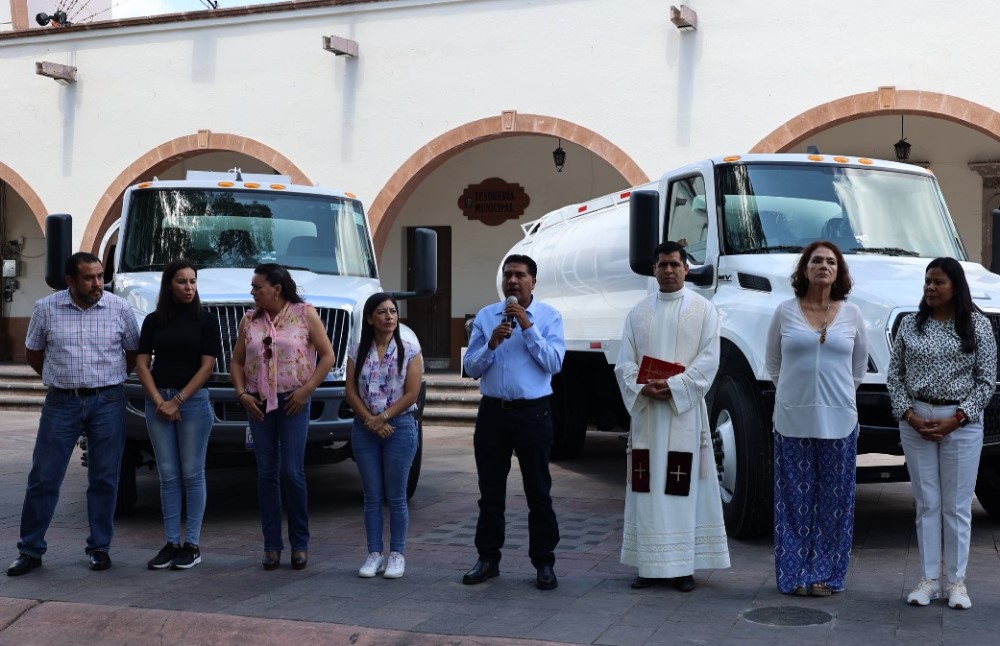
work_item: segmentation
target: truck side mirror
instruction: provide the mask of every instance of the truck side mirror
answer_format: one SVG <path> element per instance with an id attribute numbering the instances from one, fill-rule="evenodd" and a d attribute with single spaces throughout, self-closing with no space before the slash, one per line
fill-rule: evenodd
<path id="1" fill-rule="evenodd" d="M 434 230 L 418 227 L 414 233 L 413 283 L 415 291 L 407 292 L 395 292 L 391 294 L 395 299 L 400 300 L 418 297 L 432 296 L 436 293 L 437 285 L 437 236 Z"/>
<path id="2" fill-rule="evenodd" d="M 46 218 L 45 248 L 46 246 L 45 279 L 48 286 L 54 290 L 66 289 L 65 268 L 66 261 L 72 254 L 72 215 L 64 214 L 50 214 Z"/>
<path id="3" fill-rule="evenodd" d="M 659 224 L 658 220 L 659 204 L 659 194 L 655 191 L 633 191 L 630 197 L 629 226 L 629 262 L 631 270 L 638 275 L 653 276 L 653 251 L 657 246 L 659 238 Z"/>

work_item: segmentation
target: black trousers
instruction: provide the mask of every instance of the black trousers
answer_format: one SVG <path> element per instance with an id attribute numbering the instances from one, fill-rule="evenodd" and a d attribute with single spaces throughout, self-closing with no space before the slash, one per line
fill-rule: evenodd
<path id="1" fill-rule="evenodd" d="M 548 400 L 544 399 L 530 406 L 512 409 L 504 408 L 496 399 L 483 398 L 478 412 L 474 437 L 474 449 L 480 493 L 478 521 L 475 542 L 481 560 L 499 563 L 505 538 L 505 515 L 506 487 L 513 452 L 517 454 L 529 511 L 529 556 L 534 567 L 538 568 L 555 563 L 554 550 L 559 541 L 558 523 L 552 506 L 549 460 L 553 439 L 552 417 Z"/>

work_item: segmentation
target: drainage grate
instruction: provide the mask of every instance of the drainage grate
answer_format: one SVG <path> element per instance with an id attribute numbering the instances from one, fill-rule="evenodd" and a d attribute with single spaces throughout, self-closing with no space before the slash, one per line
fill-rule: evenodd
<path id="1" fill-rule="evenodd" d="M 743 614 L 743 618 L 753 623 L 776 626 L 805 626 L 822 624 L 828 622 L 833 618 L 831 614 L 820 610 L 791 606 L 784 606 L 780 607 L 771 607 L 754 609 Z"/>

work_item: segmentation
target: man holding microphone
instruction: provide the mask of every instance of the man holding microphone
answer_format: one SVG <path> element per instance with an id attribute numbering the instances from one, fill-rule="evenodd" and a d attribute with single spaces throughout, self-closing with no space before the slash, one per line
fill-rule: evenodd
<path id="1" fill-rule="evenodd" d="M 558 525 L 550 494 L 549 458 L 553 440 L 552 418 L 549 400 L 552 393 L 551 377 L 561 370 L 565 349 L 562 318 L 558 310 L 533 298 L 532 292 L 536 283 L 537 265 L 529 256 L 514 254 L 503 260 L 502 286 L 506 301 L 485 306 L 476 316 L 464 363 L 466 374 L 480 379 L 481 401 L 474 434 L 474 448 L 480 491 L 479 514 L 475 542 L 479 557 L 476 565 L 463 576 L 463 584 L 478 584 L 498 575 L 505 530 L 506 481 L 511 467 L 511 456 L 516 450 L 529 510 L 529 557 L 537 571 L 536 586 L 543 590 L 554 590 L 558 584 L 554 569 L 554 550 L 559 540 Z"/>

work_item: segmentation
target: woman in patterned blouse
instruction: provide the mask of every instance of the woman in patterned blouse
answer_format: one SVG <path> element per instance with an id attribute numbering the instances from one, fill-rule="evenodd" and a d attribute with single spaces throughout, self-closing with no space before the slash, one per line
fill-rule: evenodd
<path id="1" fill-rule="evenodd" d="M 367 579 L 383 571 L 383 578 L 400 578 L 405 570 L 404 553 L 408 527 L 407 485 L 410 468 L 418 447 L 417 423 L 413 415 L 420 390 L 423 367 L 420 346 L 401 340 L 397 303 L 389 294 L 377 293 L 369 298 L 364 306 L 360 342 L 349 350 L 346 379 L 347 401 L 355 413 L 351 444 L 362 481 L 364 496 L 364 519 L 369 556 L 357 575 Z M 384 500 L 390 508 L 390 554 L 383 560 L 383 523 L 382 508 Z"/>
<path id="2" fill-rule="evenodd" d="M 925 606 L 940 596 L 941 558 L 943 549 L 949 608 L 968 608 L 972 606 L 965 585 L 971 533 L 971 506 L 983 440 L 983 412 L 995 390 L 998 352 L 989 321 L 973 303 L 962 266 L 953 258 L 938 258 L 930 262 L 925 273 L 924 292 L 917 314 L 903 319 L 894 341 L 887 383 L 894 413 L 900 421 L 900 435 L 916 501 L 916 527 L 922 566 L 922 579 L 906 599 L 910 605 Z"/>

